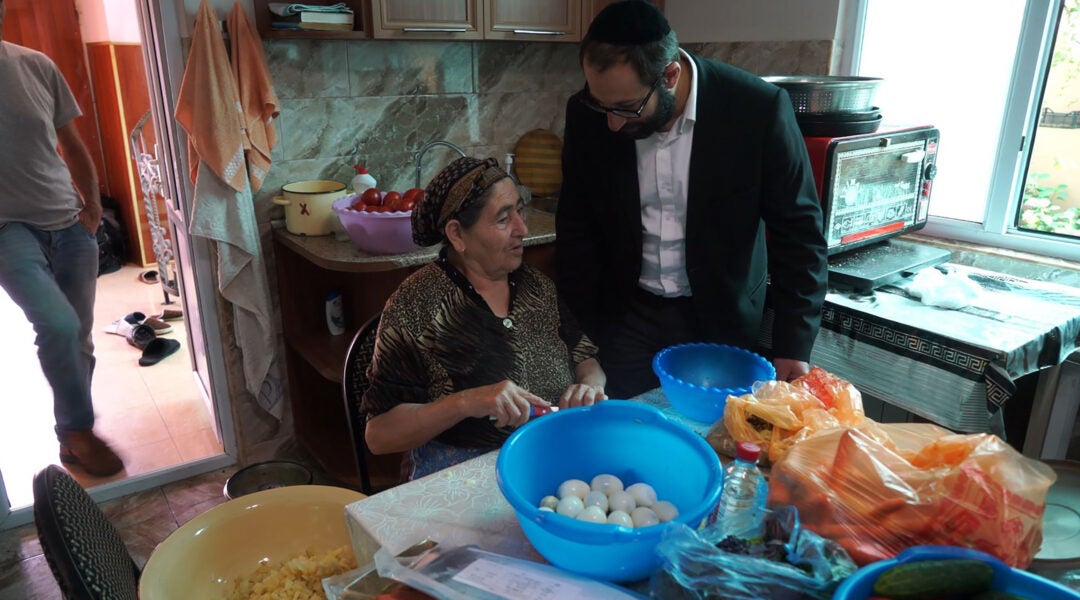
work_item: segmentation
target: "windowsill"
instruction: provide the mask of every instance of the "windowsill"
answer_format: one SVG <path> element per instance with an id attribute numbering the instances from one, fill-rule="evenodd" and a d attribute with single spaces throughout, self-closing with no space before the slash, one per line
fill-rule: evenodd
<path id="1" fill-rule="evenodd" d="M 1050 257 L 997 247 L 917 234 L 909 234 L 903 237 L 909 240 L 951 250 L 954 254 L 952 262 L 1004 273 L 1019 277 L 1080 287 L 1080 263 L 1063 259 Z"/>

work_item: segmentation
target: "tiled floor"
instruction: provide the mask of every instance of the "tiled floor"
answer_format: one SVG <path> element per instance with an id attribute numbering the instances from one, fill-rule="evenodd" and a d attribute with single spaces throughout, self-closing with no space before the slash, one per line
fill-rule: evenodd
<path id="1" fill-rule="evenodd" d="M 117 529 L 134 561 L 141 569 L 149 558 L 154 548 L 180 526 L 196 516 L 225 501 L 223 491 L 226 480 L 236 471 L 235 467 L 215 471 L 106 502 L 100 505 L 107 518 Z M 59 600 L 61 594 L 44 556 L 33 523 L 16 528 L 0 532 L 0 600 Z M 281 457 L 304 464 L 312 471 L 314 485 L 341 485 L 316 465 L 311 459 L 295 448 L 287 447 Z"/>
<path id="2" fill-rule="evenodd" d="M 96 478 L 74 468 L 71 472 L 84 487 L 162 469 L 199 458 L 221 454 L 222 449 L 215 436 L 210 415 L 194 382 L 183 320 L 171 322 L 174 330 L 161 336 L 181 341 L 181 350 L 148 368 L 137 365 L 141 352 L 122 337 L 106 333 L 105 326 L 131 312 L 160 313 L 164 299 L 161 285 L 141 283 L 137 276 L 146 269 L 131 265 L 98 278 L 94 333 L 96 364 L 93 383 L 97 432 L 111 443 L 125 461 L 125 470 L 108 478 Z M 58 445 L 53 432 L 52 395 L 38 365 L 33 330 L 18 307 L 0 289 L 0 325 L 5 333 L 0 338 L 0 361 L 5 401 L 0 404 L 0 467 L 13 508 L 32 504 L 31 482 L 34 473 L 46 465 L 58 462 Z M 171 307 L 180 308 L 179 299 L 174 298 Z"/>

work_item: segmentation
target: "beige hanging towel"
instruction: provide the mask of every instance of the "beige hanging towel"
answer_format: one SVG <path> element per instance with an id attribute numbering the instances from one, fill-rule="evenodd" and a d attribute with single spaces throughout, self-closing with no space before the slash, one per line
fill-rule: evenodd
<path id="1" fill-rule="evenodd" d="M 207 1 L 203 0 L 197 12 L 192 40 L 174 116 L 188 134 L 190 178 L 195 182 L 199 163 L 203 162 L 223 181 L 238 192 L 246 186 L 245 159 L 243 150 L 242 131 L 243 124 L 239 98 L 216 14 Z"/>
<path id="2" fill-rule="evenodd" d="M 236 2 L 227 19 L 227 26 L 231 42 L 230 55 L 232 72 L 237 86 L 245 134 L 244 145 L 248 172 L 253 194 L 260 189 L 272 162 L 271 152 L 278 141 L 273 120 L 279 113 L 280 102 L 274 90 L 260 37 L 240 2 Z"/>

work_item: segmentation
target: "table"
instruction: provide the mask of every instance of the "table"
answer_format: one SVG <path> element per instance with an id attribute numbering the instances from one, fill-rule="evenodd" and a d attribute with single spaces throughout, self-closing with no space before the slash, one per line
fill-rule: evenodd
<path id="1" fill-rule="evenodd" d="M 865 393 L 957 431 L 1005 433 L 1001 409 L 1015 392 L 1017 378 L 1037 371 L 1048 378 L 1058 376 L 1058 368 L 1080 345 L 1080 289 L 1034 281 L 951 263 L 942 267 L 951 274 L 964 275 L 979 285 L 980 294 L 967 306 L 953 311 L 924 304 L 896 285 L 885 286 L 865 295 L 832 290 L 826 295 L 821 327 L 810 361 L 849 381 Z M 1039 385 L 1045 392 L 1037 395 L 1033 413 L 1051 414 L 1052 386 Z"/>
<path id="2" fill-rule="evenodd" d="M 497 450 L 422 478 L 403 484 L 348 505 L 346 511 L 352 544 L 358 563 L 362 565 L 372 561 L 375 553 L 381 547 L 385 547 L 395 555 L 428 536 L 434 537 L 442 545 L 453 547 L 473 544 L 482 549 L 505 555 L 546 563 L 524 536 L 511 506 L 503 497 L 496 484 L 495 467 L 498 454 Z M 658 388 L 633 399 L 659 408 L 666 415 L 705 436 L 711 424 L 690 420 L 675 411 Z"/>

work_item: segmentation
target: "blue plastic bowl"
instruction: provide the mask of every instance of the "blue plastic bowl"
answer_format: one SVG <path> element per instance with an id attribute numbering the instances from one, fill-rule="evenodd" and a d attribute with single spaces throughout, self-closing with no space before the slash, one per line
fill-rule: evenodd
<path id="1" fill-rule="evenodd" d="M 911 547 L 901 552 L 895 558 L 876 562 L 866 565 L 845 580 L 839 587 L 833 596 L 833 600 L 865 600 L 873 596 L 873 587 L 879 576 L 890 568 L 899 564 L 929 560 L 970 559 L 982 560 L 990 565 L 995 572 L 991 585 L 992 590 L 1012 593 L 1028 598 L 1043 600 L 1080 600 L 1080 595 L 1064 586 L 1029 572 L 1010 567 L 992 555 L 976 550 L 953 546 L 926 545 Z"/>
<path id="2" fill-rule="evenodd" d="M 629 401 L 610 400 L 588 407 L 568 409 L 533 419 L 513 433 L 502 446 L 496 464 L 498 487 L 513 509 L 527 538 L 542 556 L 557 567 L 593 578 L 615 582 L 637 581 L 651 576 L 661 564 L 655 549 L 665 531 L 676 521 L 695 528 L 719 500 L 723 472 L 717 455 L 699 434 L 667 417 L 651 406 Z M 587 481 L 604 472 L 618 476 L 626 485 L 642 481 L 653 486 L 659 499 L 671 501 L 681 513 L 673 522 L 642 528 L 584 522 L 551 512 L 542 512 L 537 508 L 542 497 L 554 494 L 562 481 L 574 478 Z"/>
<path id="3" fill-rule="evenodd" d="M 774 380 L 776 375 L 774 366 L 760 355 L 747 350 L 727 345 L 711 343 L 692 343 L 668 347 L 656 354 L 653 361 L 653 369 L 659 380 L 665 396 L 674 408 L 691 419 L 708 423 L 712 423 L 723 417 L 726 400 L 729 395 L 740 396 L 751 392 L 754 382 Z"/>

